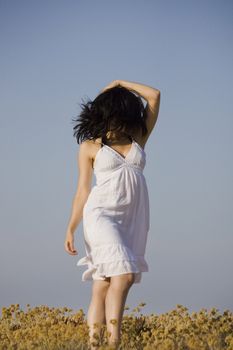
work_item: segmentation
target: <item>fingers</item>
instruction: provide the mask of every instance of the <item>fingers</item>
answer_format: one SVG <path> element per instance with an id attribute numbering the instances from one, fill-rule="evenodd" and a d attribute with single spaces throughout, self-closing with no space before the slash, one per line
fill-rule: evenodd
<path id="1" fill-rule="evenodd" d="M 73 242 L 71 242 L 70 245 L 71 247 L 70 248 L 73 253 L 77 253 L 77 252 L 74 247 Z"/>
<path id="2" fill-rule="evenodd" d="M 65 250 L 71 255 L 77 255 L 77 249 L 76 251 L 73 245 L 73 242 L 71 242 L 67 240 L 65 242 Z"/>
<path id="3" fill-rule="evenodd" d="M 106 87 L 101 90 L 101 94 L 102 93 L 106 90 L 110 88 L 112 88 L 120 84 L 118 80 L 113 80 L 113 81 L 106 86 Z"/>

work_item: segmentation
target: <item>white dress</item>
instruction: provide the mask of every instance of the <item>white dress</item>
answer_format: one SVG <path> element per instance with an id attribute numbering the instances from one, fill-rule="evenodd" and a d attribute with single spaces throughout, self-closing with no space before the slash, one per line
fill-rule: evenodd
<path id="1" fill-rule="evenodd" d="M 135 273 L 135 278 L 134 283 L 139 283 L 141 280 L 141 272 L 145 272 L 149 271 L 147 262 L 144 257 L 150 223 L 150 214 L 148 190 L 145 178 L 143 172 L 146 162 L 146 154 L 143 148 L 131 137 L 132 141 L 130 150 L 125 157 L 108 145 L 101 143 L 103 145 L 97 152 L 94 163 L 94 173 L 96 177 L 96 184 L 91 190 L 83 209 L 83 219 L 84 239 L 86 255 L 77 261 L 77 265 L 87 265 L 87 269 L 82 273 L 82 281 L 93 280 L 103 280 L 107 277 L 131 272 Z"/>

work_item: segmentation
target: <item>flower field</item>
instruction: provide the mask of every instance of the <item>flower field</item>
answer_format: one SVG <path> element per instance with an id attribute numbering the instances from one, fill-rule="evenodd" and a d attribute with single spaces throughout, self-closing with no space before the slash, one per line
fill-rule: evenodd
<path id="1" fill-rule="evenodd" d="M 118 349 L 135 349 L 139 350 L 143 349 L 148 350 L 152 349 L 161 350 L 218 350 L 222 349 L 233 350 L 233 313 L 229 310 L 225 310 L 221 315 L 218 309 L 214 308 L 208 310 L 204 308 L 196 312 L 189 313 L 188 309 L 184 305 L 177 304 L 175 309 L 165 313 L 145 315 L 140 311 L 146 304 L 142 302 L 129 313 L 130 308 L 126 305 L 122 323 L 122 328 L 121 343 Z M 89 341 L 88 328 L 86 320 L 86 316 L 82 309 L 75 312 L 67 307 L 59 308 L 50 307 L 42 305 L 32 308 L 28 303 L 25 311 L 20 308 L 19 304 L 13 304 L 8 307 L 2 307 L 0 323 L 0 350 L 12 350 L 18 349 L 23 350 L 32 349 L 55 350 L 81 350 L 89 349 Z M 112 349 L 107 344 L 107 337 L 106 326 L 102 325 L 100 333 L 96 332 L 96 349 Z"/>

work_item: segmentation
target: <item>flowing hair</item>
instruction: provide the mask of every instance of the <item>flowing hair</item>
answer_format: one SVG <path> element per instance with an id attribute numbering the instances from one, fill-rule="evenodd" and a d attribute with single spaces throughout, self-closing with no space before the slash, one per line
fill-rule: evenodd
<path id="1" fill-rule="evenodd" d="M 124 132 L 130 135 L 135 132 L 141 131 L 141 135 L 145 135 L 148 131 L 145 122 L 146 114 L 144 105 L 140 97 L 127 89 L 119 85 L 115 86 L 115 87 L 107 89 L 101 93 L 92 101 L 89 98 L 89 101 L 79 104 L 82 110 L 76 119 L 72 119 L 75 123 L 73 128 L 74 132 L 73 135 L 76 139 L 78 144 L 87 139 L 94 140 L 100 137 L 105 137 L 108 131 L 115 131 Z"/>

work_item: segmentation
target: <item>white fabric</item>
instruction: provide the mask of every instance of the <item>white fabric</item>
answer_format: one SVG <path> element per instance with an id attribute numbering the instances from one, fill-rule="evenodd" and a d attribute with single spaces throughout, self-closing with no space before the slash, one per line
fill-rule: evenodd
<path id="1" fill-rule="evenodd" d="M 134 283 L 139 283 L 141 280 L 141 272 L 145 272 L 149 271 L 147 262 L 144 257 L 150 224 L 149 199 L 147 185 L 143 172 L 146 162 L 146 154 L 143 148 L 134 140 L 132 140 L 131 148 L 125 158 L 118 152 L 110 146 L 104 144 L 98 151 L 95 158 L 94 167 L 94 173 L 96 177 L 96 184 L 92 189 L 84 206 L 83 211 L 83 217 L 84 239 L 86 256 L 78 260 L 77 265 L 88 265 L 82 276 L 82 281 L 91 280 L 103 280 L 107 277 L 130 272 L 136 273 Z"/>

